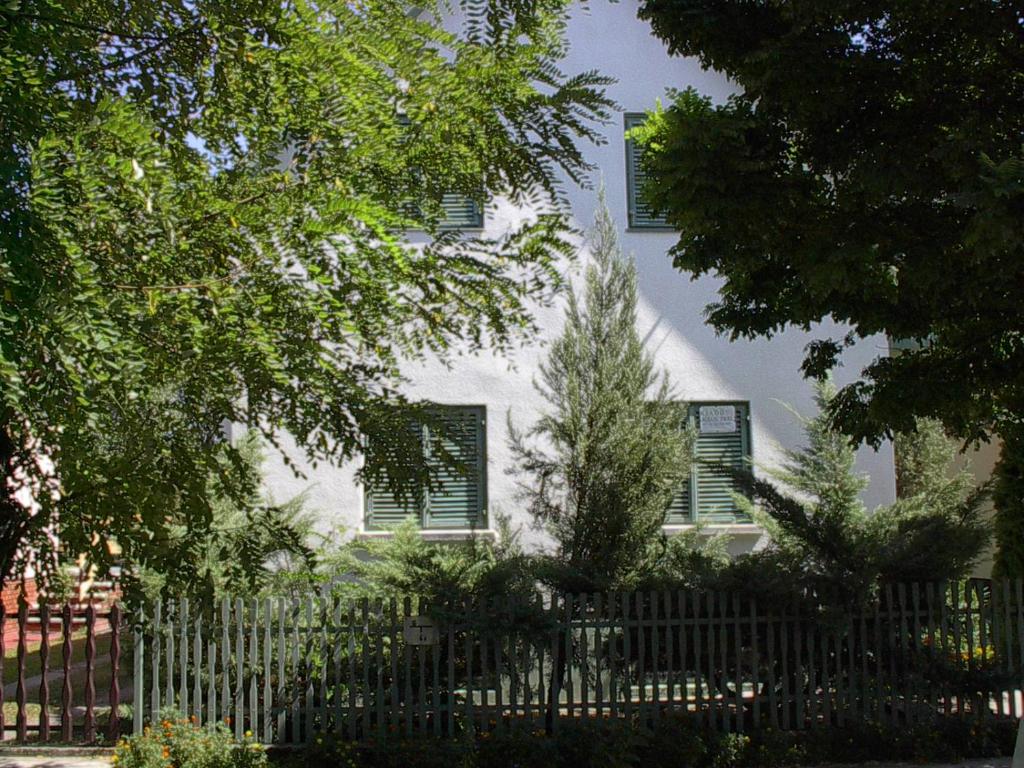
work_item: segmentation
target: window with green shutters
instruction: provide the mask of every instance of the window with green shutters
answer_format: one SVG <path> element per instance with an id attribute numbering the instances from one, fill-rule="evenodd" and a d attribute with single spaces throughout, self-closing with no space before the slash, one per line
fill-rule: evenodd
<path id="1" fill-rule="evenodd" d="M 409 426 L 422 441 L 425 459 L 439 468 L 440 487 L 430 490 L 424 488 L 417 497 L 399 500 L 385 488 L 368 487 L 366 493 L 366 529 L 383 530 L 394 526 L 413 516 L 424 529 L 467 529 L 486 526 L 486 422 L 484 406 L 439 406 L 435 411 L 440 425 L 414 424 Z M 457 467 L 448 467 L 443 457 L 446 452 L 456 461 Z"/>
<path id="2" fill-rule="evenodd" d="M 482 206 L 471 196 L 455 192 L 449 192 L 442 195 L 440 203 L 443 213 L 439 226 L 444 230 L 482 229 L 484 221 Z M 411 215 L 417 215 L 418 208 L 410 203 L 408 209 Z M 400 115 L 399 120 L 401 125 L 405 126 L 409 124 L 408 118 Z"/>
<path id="3" fill-rule="evenodd" d="M 442 229 L 479 229 L 483 227 L 483 212 L 481 206 L 471 197 L 456 193 L 447 193 L 442 196 L 441 204 L 444 211 L 444 216 L 440 225 Z"/>
<path id="4" fill-rule="evenodd" d="M 642 168 L 641 161 L 643 150 L 632 140 L 627 138 L 625 143 L 628 217 L 629 228 L 669 229 L 669 226 L 664 217 L 654 215 L 643 200 L 641 191 L 647 177 Z M 643 114 L 631 113 L 625 115 L 625 130 L 627 131 L 642 124 L 645 118 Z"/>
<path id="5" fill-rule="evenodd" d="M 667 524 L 685 524 L 699 521 L 712 524 L 750 523 L 750 519 L 738 509 L 733 496 L 738 490 L 735 479 L 715 469 L 724 466 L 739 469 L 748 468 L 751 451 L 749 405 L 744 402 L 708 402 L 690 404 L 689 409 L 689 421 L 696 434 L 693 463 L 689 479 L 671 503 L 666 520 Z"/>

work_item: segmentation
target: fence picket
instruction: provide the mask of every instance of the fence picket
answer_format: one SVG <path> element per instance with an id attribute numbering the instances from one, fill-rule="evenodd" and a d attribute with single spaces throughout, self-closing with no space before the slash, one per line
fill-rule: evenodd
<path id="1" fill-rule="evenodd" d="M 150 710 L 149 714 L 151 722 L 155 721 L 161 706 L 162 694 L 160 686 L 160 665 L 162 649 L 162 635 L 163 629 L 162 600 L 158 598 L 155 602 L 151 646 L 151 687 Z"/>
<path id="2" fill-rule="evenodd" d="M 729 712 L 728 682 L 727 678 L 728 672 L 728 638 L 727 631 L 728 595 L 721 591 L 718 602 L 719 612 L 718 630 L 719 628 L 718 646 L 720 661 L 720 667 L 718 675 L 717 686 L 719 693 L 719 710 L 722 730 L 728 734 L 731 730 L 731 720 Z"/>
<path id="3" fill-rule="evenodd" d="M 936 583 L 931 581 L 925 583 L 925 601 L 927 621 L 926 631 L 927 635 L 926 643 L 927 647 L 928 665 L 934 670 L 937 666 L 937 655 L 935 626 L 936 612 L 935 603 Z M 934 674 L 929 676 L 929 680 L 927 696 L 927 702 L 930 718 L 934 719 L 939 707 L 939 693 Z"/>
<path id="4" fill-rule="evenodd" d="M 590 674 L 588 628 L 588 619 L 590 607 L 590 597 L 586 594 L 582 594 L 579 599 L 580 626 L 579 657 L 581 661 L 580 672 L 581 716 L 585 721 L 590 715 L 590 689 L 589 682 Z M 657 650 L 656 628 L 651 632 L 654 637 L 655 649 L 654 653 L 656 658 Z M 655 680 L 657 680 L 657 674 L 655 670 Z M 655 663 L 654 670 L 658 669 Z"/>
<path id="5" fill-rule="evenodd" d="M 692 600 L 694 614 L 691 626 L 693 633 L 694 661 L 693 667 L 695 684 L 695 711 L 698 721 L 705 717 L 704 708 L 705 701 L 704 692 L 704 685 L 702 665 L 703 661 L 702 653 L 703 647 L 701 625 L 701 592 L 693 591 Z M 709 713 L 707 714 L 708 726 L 712 725 Z"/>
<path id="6" fill-rule="evenodd" d="M 743 679 L 742 659 L 743 655 L 742 646 L 741 616 L 739 596 L 734 593 L 732 597 L 733 626 L 735 648 L 734 665 L 734 678 L 735 718 L 735 730 L 741 734 L 744 730 Z"/>
<path id="7" fill-rule="evenodd" d="M 902 692 L 904 716 L 908 725 L 912 725 L 914 717 L 913 698 L 911 688 L 914 675 L 909 673 L 912 662 L 912 651 L 910 647 L 911 640 L 907 612 L 907 592 L 905 584 L 899 583 L 897 587 L 899 622 L 898 632 L 899 666 L 901 671 L 899 688 Z"/>
<path id="8" fill-rule="evenodd" d="M 804 676 L 801 650 L 802 642 L 802 631 L 798 603 L 794 602 L 791 614 L 789 606 L 784 606 L 780 622 L 780 636 L 782 671 L 782 682 L 783 728 L 788 729 L 792 726 L 799 730 L 805 728 L 803 686 Z M 795 677 L 790 678 L 790 639 L 792 635 L 794 653 L 792 669 Z"/>
<path id="9" fill-rule="evenodd" d="M 619 711 L 618 697 L 619 693 L 617 660 L 618 636 L 616 629 L 615 617 L 619 604 L 619 599 L 616 593 L 609 593 L 607 597 L 608 643 L 609 695 L 609 709 L 613 718 L 617 718 Z"/>
<path id="10" fill-rule="evenodd" d="M 144 614 L 141 610 L 134 630 L 133 645 L 133 664 L 134 668 L 133 679 L 133 734 L 141 733 L 143 726 L 144 676 L 144 637 L 141 623 L 144 619 Z"/>
<path id="11" fill-rule="evenodd" d="M 95 742 L 95 681 L 94 677 L 95 663 L 95 633 L 96 613 L 94 605 L 90 602 L 86 611 L 86 636 L 85 655 L 86 659 L 85 678 L 85 709 L 83 729 L 83 738 L 88 743 Z M 23 716 L 21 711 L 23 692 L 19 699 L 19 740 L 24 741 L 22 730 L 22 720 Z M 23 667 L 19 671 L 19 682 L 23 674 Z M 21 662 L 21 650 L 19 646 L 19 665 Z"/>
<path id="12" fill-rule="evenodd" d="M 194 665 L 192 699 L 193 709 L 192 714 L 196 722 L 202 722 L 202 690 L 201 686 L 202 670 L 203 648 L 202 628 L 203 618 L 202 612 L 198 612 L 196 616 L 193 638 L 193 651 Z"/>
<path id="13" fill-rule="evenodd" d="M 234 704 L 232 722 L 236 738 L 240 739 L 243 733 L 245 716 L 244 697 L 245 654 L 244 641 L 245 620 L 244 613 L 244 603 L 242 597 L 236 597 L 234 602 L 235 630 L 235 653 L 234 657 L 235 675 Z"/>
<path id="14" fill-rule="evenodd" d="M 260 706 L 258 699 L 258 677 L 260 666 L 260 657 L 258 645 L 259 641 L 259 602 L 255 599 L 251 599 L 249 606 L 250 635 L 249 640 L 249 665 L 248 730 L 255 734 L 260 733 L 260 724 L 259 720 Z"/>
<path id="15" fill-rule="evenodd" d="M 50 737 L 49 706 L 49 635 L 50 613 L 49 605 L 43 603 L 40 607 L 40 641 L 39 650 L 40 670 L 39 703 L 40 710 L 39 717 L 39 741 L 48 741 Z"/>
<path id="16" fill-rule="evenodd" d="M 179 665 L 180 669 L 179 678 L 179 698 L 178 707 L 181 713 L 185 714 L 189 711 L 188 678 L 189 666 L 188 661 L 189 655 L 188 651 L 189 641 L 188 629 L 189 625 L 189 613 L 190 609 L 189 598 L 181 598 L 180 604 L 179 627 Z"/>
<path id="17" fill-rule="evenodd" d="M 109 713 L 108 717 L 107 738 L 110 742 L 116 742 L 120 735 L 120 682 L 119 678 L 121 650 L 121 610 L 119 604 L 115 602 L 110 609 L 108 620 L 111 637 L 109 652 L 111 677 L 108 695 Z"/>
<path id="18" fill-rule="evenodd" d="M 1015 677 L 1015 667 L 1013 659 L 1013 627 L 1010 608 L 1012 600 L 1009 579 L 1003 579 L 1000 583 L 1001 606 L 1003 610 L 1001 622 L 1003 645 L 1003 664 L 1007 680 L 1005 714 L 1018 719 L 1020 715 L 1017 704 Z M 999 699 L 1002 701 L 1002 691 Z"/>
<path id="19" fill-rule="evenodd" d="M 773 728 L 778 728 L 780 724 L 779 713 L 778 709 L 779 705 L 777 693 L 775 641 L 776 626 L 778 625 L 782 631 L 782 621 L 776 621 L 776 616 L 770 607 L 765 617 L 766 627 L 767 661 L 768 681 L 767 679 L 770 723 Z M 788 707 L 788 703 L 783 698 L 784 706 Z"/>
<path id="20" fill-rule="evenodd" d="M 388 611 L 391 673 L 389 725 L 389 729 L 397 732 L 400 725 L 400 717 L 401 711 L 400 700 L 399 641 L 398 606 L 396 598 L 390 597 L 388 603 Z M 336 681 L 338 678 L 341 667 L 336 667 Z M 340 712 L 338 719 L 340 723 Z"/>
<path id="21" fill-rule="evenodd" d="M 263 645 L 263 712 L 262 716 L 263 730 L 263 743 L 271 743 L 273 726 L 272 717 L 272 700 L 271 677 L 272 653 L 272 626 L 274 613 L 272 600 L 268 597 L 264 599 L 263 621 L 264 630 Z M 213 659 L 211 655 L 211 671 L 213 666 Z"/>
<path id="22" fill-rule="evenodd" d="M 220 709 L 219 716 L 221 721 L 229 722 L 232 711 L 232 705 L 230 681 L 231 665 L 231 606 L 230 599 L 226 597 L 221 600 L 221 682 Z"/>
<path id="23" fill-rule="evenodd" d="M 761 661 L 759 635 L 759 623 L 757 613 L 756 600 L 751 596 L 749 610 L 752 653 L 751 669 L 752 697 L 752 709 L 753 725 L 755 729 L 759 727 L 761 718 L 760 665 Z"/>
<path id="24" fill-rule="evenodd" d="M 175 706 L 175 683 L 174 662 L 177 657 L 175 645 L 175 621 L 178 617 L 178 604 L 172 601 L 168 603 L 167 618 L 167 629 L 168 633 L 166 647 L 166 679 L 165 692 L 166 700 L 165 705 L 168 709 Z"/>
<path id="25" fill-rule="evenodd" d="M 63 645 L 62 652 L 63 676 L 61 718 L 61 740 L 70 743 L 73 739 L 73 718 L 72 707 L 73 697 L 71 667 L 73 655 L 73 613 L 70 603 L 65 603 L 62 612 L 62 625 Z M 2 606 L 0 606 L 0 628 L 2 628 L 4 619 Z M 0 713 L 0 739 L 2 739 L 3 727 L 3 717 Z M 4 648 L 2 629 L 0 629 L 0 648 Z M 3 703 L 2 692 L 0 692 L 0 711 Z M 2 680 L 2 666 L 0 666 L 0 680 Z"/>
<path id="26" fill-rule="evenodd" d="M 210 724 L 215 723 L 217 718 L 217 690 L 216 686 L 217 674 L 217 642 L 213 639 L 215 635 L 213 619 L 211 619 L 210 635 L 207 644 L 207 663 L 209 670 L 206 695 L 206 722 Z"/>
<path id="27" fill-rule="evenodd" d="M 315 729 L 315 697 L 314 680 L 315 672 L 313 658 L 315 639 L 315 631 L 313 623 L 313 596 L 308 596 L 305 602 L 305 625 L 302 629 L 305 636 L 305 642 L 303 646 L 303 657 L 302 666 L 306 682 L 304 701 L 304 720 L 302 725 L 306 743 L 312 743 Z M 365 608 L 363 614 L 364 638 L 365 643 L 367 620 Z M 367 708 L 364 701 L 364 714 Z"/>
<path id="28" fill-rule="evenodd" d="M 677 644 L 679 648 L 679 685 L 681 693 L 681 705 L 684 713 L 689 713 L 689 673 L 688 658 L 689 634 L 687 630 L 686 607 L 686 593 L 680 589 L 678 594 L 679 628 L 677 636 Z"/>
<path id="29" fill-rule="evenodd" d="M 348 695 L 349 711 L 347 719 L 347 725 L 349 729 L 350 738 L 354 739 L 358 738 L 357 703 L 358 688 L 356 678 L 356 646 L 355 642 L 356 620 L 356 606 L 350 599 L 348 603 L 346 632 Z M 407 610 L 409 605 L 407 600 Z"/>

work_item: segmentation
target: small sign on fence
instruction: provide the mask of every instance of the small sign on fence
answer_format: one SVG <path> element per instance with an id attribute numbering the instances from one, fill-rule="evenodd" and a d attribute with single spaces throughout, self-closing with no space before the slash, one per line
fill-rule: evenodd
<path id="1" fill-rule="evenodd" d="M 438 629 L 435 622 L 430 618 L 423 616 L 409 616 L 404 619 L 403 637 L 405 642 L 410 645 L 435 645 L 438 641 Z"/>

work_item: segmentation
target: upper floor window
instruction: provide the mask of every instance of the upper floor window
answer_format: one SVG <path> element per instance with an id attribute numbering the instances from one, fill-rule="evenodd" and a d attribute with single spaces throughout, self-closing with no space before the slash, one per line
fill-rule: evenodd
<path id="1" fill-rule="evenodd" d="M 629 228 L 648 229 L 670 229 L 664 216 L 653 214 L 648 205 L 643 201 L 642 189 L 647 179 L 641 164 L 643 148 L 630 138 L 625 141 L 628 220 Z M 646 116 L 641 113 L 627 113 L 625 117 L 625 130 L 627 131 L 642 124 Z"/>
<path id="2" fill-rule="evenodd" d="M 483 211 L 481 206 L 471 197 L 457 193 L 446 193 L 442 196 L 441 205 L 444 211 L 444 216 L 440 225 L 442 229 L 481 229 L 483 225 Z"/>
<path id="3" fill-rule="evenodd" d="M 689 479 L 671 503 L 666 520 L 667 524 L 682 524 L 700 522 L 716 524 L 750 523 L 749 517 L 740 510 L 733 495 L 741 492 L 734 478 L 716 469 L 723 466 L 735 469 L 748 469 L 751 453 L 749 404 L 741 402 L 708 402 L 689 404 L 689 420 L 696 433 L 693 462 Z"/>
<path id="4" fill-rule="evenodd" d="M 391 528 L 412 516 L 423 529 L 450 529 L 465 530 L 485 526 L 486 519 L 486 409 L 482 406 L 438 406 L 433 410 L 437 424 L 412 423 L 410 427 L 422 442 L 423 454 L 428 464 L 437 468 L 440 487 L 433 489 L 422 489 L 401 501 L 384 487 L 367 487 L 365 496 L 366 530 L 379 530 Z M 455 466 L 449 466 L 448 458 L 452 459 Z"/>

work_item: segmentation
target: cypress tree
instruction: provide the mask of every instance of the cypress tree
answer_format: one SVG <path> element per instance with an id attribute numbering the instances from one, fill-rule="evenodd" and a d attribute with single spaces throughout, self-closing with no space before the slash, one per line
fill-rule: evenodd
<path id="1" fill-rule="evenodd" d="M 576 592 L 630 587 L 653 567 L 665 541 L 661 533 L 668 505 L 688 474 L 692 443 L 685 426 L 684 407 L 673 398 L 667 373 L 659 373 L 636 328 L 637 282 L 635 264 L 622 255 L 614 225 L 602 197 L 591 240 L 592 262 L 586 267 L 582 298 L 570 291 L 564 330 L 555 342 L 535 384 L 551 408 L 524 434 L 510 423 L 511 445 L 516 457 L 522 495 L 533 518 L 553 537 L 556 550 L 543 559 L 542 579 L 557 589 Z"/>
<path id="2" fill-rule="evenodd" d="M 994 471 L 993 501 L 995 509 L 994 528 L 996 539 L 998 543 L 993 574 L 996 578 L 1024 578 L 1024 439 L 1016 431 L 1005 435 L 999 462 Z"/>

